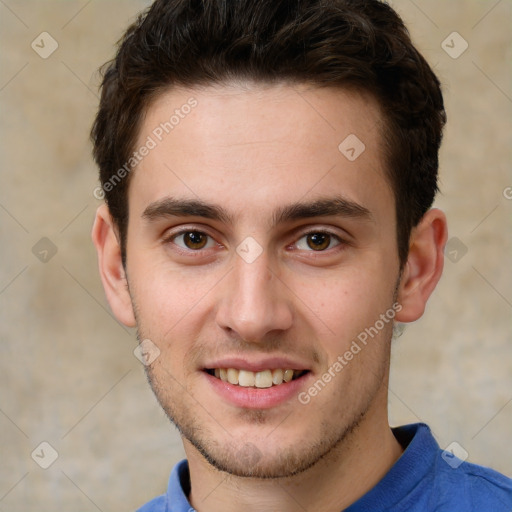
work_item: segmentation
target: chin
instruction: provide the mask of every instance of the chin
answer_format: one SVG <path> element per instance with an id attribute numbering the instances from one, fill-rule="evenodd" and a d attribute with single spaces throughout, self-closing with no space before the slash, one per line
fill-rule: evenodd
<path id="1" fill-rule="evenodd" d="M 270 453 L 263 452 L 255 445 L 251 443 L 242 444 L 238 449 L 234 448 L 226 450 L 209 450 L 199 445 L 192 443 L 210 465 L 221 471 L 237 477 L 248 478 L 268 479 L 287 478 L 307 470 L 318 462 L 325 454 L 319 455 L 317 451 L 308 455 L 289 450 L 283 450 L 277 454 L 275 450 Z"/>
<path id="2" fill-rule="evenodd" d="M 286 435 L 286 431 L 282 429 L 283 440 L 278 439 L 277 433 L 270 433 L 275 436 L 272 443 L 268 435 L 259 437 L 248 434 L 239 437 L 238 442 L 230 438 L 224 442 L 214 436 L 203 437 L 204 432 L 195 430 L 192 431 L 177 425 L 182 435 L 202 456 L 209 464 L 218 470 L 237 477 L 249 478 L 268 479 L 288 478 L 308 470 L 327 458 L 335 458 L 339 456 L 340 449 L 357 426 L 362 418 L 359 418 L 344 428 L 333 430 L 318 429 L 316 439 L 312 439 L 310 434 L 296 432 L 294 436 Z"/>

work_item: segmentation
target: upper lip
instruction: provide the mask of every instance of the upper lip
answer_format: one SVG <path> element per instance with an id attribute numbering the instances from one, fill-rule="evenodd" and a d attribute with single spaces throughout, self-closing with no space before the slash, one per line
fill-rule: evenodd
<path id="1" fill-rule="evenodd" d="M 224 369 L 232 368 L 256 372 L 271 369 L 282 369 L 305 370 L 310 370 L 310 367 L 304 363 L 299 361 L 284 357 L 267 357 L 253 358 L 250 360 L 238 357 L 230 357 L 208 362 L 204 365 L 204 369 L 226 368 Z"/>

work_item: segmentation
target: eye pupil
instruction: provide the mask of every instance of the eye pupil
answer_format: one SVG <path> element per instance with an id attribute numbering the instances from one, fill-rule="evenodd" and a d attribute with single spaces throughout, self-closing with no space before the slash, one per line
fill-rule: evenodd
<path id="1" fill-rule="evenodd" d="M 199 249 L 203 248 L 206 244 L 207 239 L 205 235 L 201 233 L 195 231 L 191 231 L 184 235 L 184 242 L 188 248 L 193 249 Z"/>
<path id="2" fill-rule="evenodd" d="M 328 247 L 330 243 L 330 235 L 323 233 L 314 233 L 307 236 L 307 242 L 309 247 L 314 250 L 322 250 Z"/>

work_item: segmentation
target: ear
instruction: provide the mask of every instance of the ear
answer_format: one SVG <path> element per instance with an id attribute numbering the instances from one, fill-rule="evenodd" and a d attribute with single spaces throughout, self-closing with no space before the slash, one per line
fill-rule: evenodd
<path id="1" fill-rule="evenodd" d="M 444 264 L 444 249 L 447 238 L 447 224 L 445 215 L 441 210 L 431 209 L 423 217 L 420 222 L 412 231 L 410 239 L 408 258 L 402 273 L 397 300 L 402 305 L 402 309 L 396 314 L 396 320 L 400 322 L 411 322 L 420 318 L 424 313 L 427 301 L 441 277 Z"/>
<path id="2" fill-rule="evenodd" d="M 99 268 L 101 278 L 107 299 L 115 316 L 120 322 L 129 327 L 134 327 L 136 324 L 134 313 L 125 273 L 122 263 L 121 250 L 117 234 L 117 231 L 107 206 L 103 204 L 97 210 L 94 225 L 92 231 L 92 239 L 97 251 Z"/>

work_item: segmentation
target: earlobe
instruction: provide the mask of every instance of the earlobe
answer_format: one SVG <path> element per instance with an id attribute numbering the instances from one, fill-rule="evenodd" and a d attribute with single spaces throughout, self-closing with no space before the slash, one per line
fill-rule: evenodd
<path id="1" fill-rule="evenodd" d="M 130 295 L 128 289 L 127 282 L 121 256 L 121 250 L 114 224 L 107 206 L 103 205 L 98 208 L 92 232 L 92 239 L 97 251 L 99 269 L 101 278 L 107 299 L 114 315 L 120 322 L 129 327 L 134 327 L 136 324 Z"/>
<path id="2" fill-rule="evenodd" d="M 427 301 L 441 277 L 444 263 L 444 249 L 447 238 L 447 224 L 445 215 L 441 210 L 431 209 L 425 214 L 420 222 L 413 230 L 411 234 L 408 259 L 404 267 L 399 286 L 398 301 L 402 306 L 401 310 L 396 316 L 396 320 L 400 322 L 411 322 L 417 320 L 423 315 Z"/>

